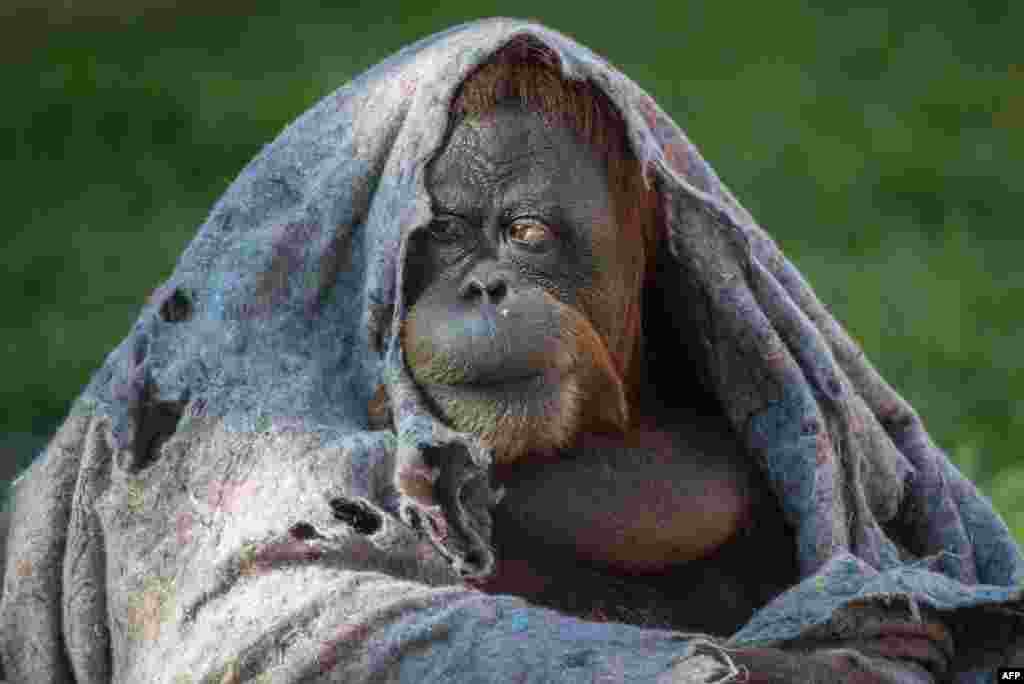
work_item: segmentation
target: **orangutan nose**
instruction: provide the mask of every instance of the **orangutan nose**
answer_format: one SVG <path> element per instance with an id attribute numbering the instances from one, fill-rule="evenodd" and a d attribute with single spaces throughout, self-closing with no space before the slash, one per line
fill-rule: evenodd
<path id="1" fill-rule="evenodd" d="M 480 303 L 486 302 L 496 306 L 506 297 L 508 290 L 506 274 L 501 271 L 494 271 L 483 276 L 471 275 L 463 285 L 460 294 L 463 299 Z"/>

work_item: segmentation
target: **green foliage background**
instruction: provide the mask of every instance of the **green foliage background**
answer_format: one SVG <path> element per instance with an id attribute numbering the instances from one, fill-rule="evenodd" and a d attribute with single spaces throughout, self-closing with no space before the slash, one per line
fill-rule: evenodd
<path id="1" fill-rule="evenodd" d="M 37 441 L 53 430 L 88 377 L 129 329 L 147 293 L 165 278 L 208 209 L 241 167 L 293 117 L 346 80 L 418 37 L 471 18 L 507 13 L 539 19 L 603 53 L 656 97 L 698 144 L 730 187 L 778 241 L 891 382 L 921 413 L 934 437 L 988 494 L 1024 540 L 1024 468 L 1015 446 L 1024 433 L 1021 235 L 1019 216 L 1024 181 L 1024 66 L 1019 39 L 1024 30 L 1024 2 L 931 3 L 924 12 L 914 3 L 852 9 L 838 0 L 733 4 L 702 2 L 629 3 L 607 10 L 592 2 L 484 2 L 334 4 L 150 0 L 8 1 L 0 10 L 0 73 L 7 95 L 0 111 L 0 171 L 4 200 L 2 291 L 8 293 L 0 419 L 5 458 L 27 462 Z"/>

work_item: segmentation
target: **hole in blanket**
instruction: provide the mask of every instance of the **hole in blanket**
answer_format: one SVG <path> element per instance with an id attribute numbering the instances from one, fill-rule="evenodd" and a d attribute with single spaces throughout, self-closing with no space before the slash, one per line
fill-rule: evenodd
<path id="1" fill-rule="evenodd" d="M 173 323 L 182 322 L 188 320 L 192 315 L 192 304 L 187 294 L 180 289 L 176 289 L 161 303 L 159 311 L 162 320 Z"/>
<path id="2" fill-rule="evenodd" d="M 339 497 L 331 500 L 329 504 L 332 509 L 335 518 L 344 522 L 361 534 L 370 535 L 378 531 L 383 523 L 380 514 L 366 503 L 362 501 L 343 498 Z"/>
<path id="3" fill-rule="evenodd" d="M 322 539 L 322 536 L 313 525 L 307 522 L 297 522 L 289 528 L 289 534 L 295 539 L 299 540 Z"/>

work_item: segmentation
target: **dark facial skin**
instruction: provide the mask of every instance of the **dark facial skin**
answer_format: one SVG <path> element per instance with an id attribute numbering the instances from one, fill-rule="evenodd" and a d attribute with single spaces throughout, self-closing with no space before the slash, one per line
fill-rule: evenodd
<path id="1" fill-rule="evenodd" d="M 495 447 L 499 462 L 515 461 L 529 451 L 537 453 L 566 446 L 587 423 L 624 426 L 626 410 L 622 382 L 607 350 L 609 341 L 621 336 L 621 307 L 612 315 L 629 276 L 625 254 L 636 249 L 619 238 L 615 207 L 603 161 L 568 128 L 513 104 L 499 106 L 494 112 L 462 121 L 454 128 L 448 145 L 429 170 L 428 187 L 435 204 L 435 221 L 413 244 L 406 295 L 413 305 L 404 332 L 407 360 L 415 378 L 439 411 L 457 429 L 476 433 Z M 596 416 L 589 416 L 580 398 L 592 395 L 605 398 Z"/>

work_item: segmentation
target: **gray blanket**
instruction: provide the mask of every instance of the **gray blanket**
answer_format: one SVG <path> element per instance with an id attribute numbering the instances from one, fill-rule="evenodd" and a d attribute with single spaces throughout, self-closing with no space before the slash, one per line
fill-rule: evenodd
<path id="1" fill-rule="evenodd" d="M 217 203 L 168 280 L 154 293 L 132 330 L 99 369 L 45 453 L 17 483 L 0 622 L 0 653 L 10 682 L 68 682 L 725 681 L 746 676 L 729 654 L 754 647 L 802 651 L 886 634 L 885 624 L 938 614 L 954 637 L 956 681 L 984 681 L 983 671 L 1021 656 L 1024 561 L 1008 530 L 988 502 L 932 442 L 913 409 L 886 384 L 763 229 L 742 208 L 674 122 L 635 83 L 592 52 L 548 28 L 499 18 L 460 26 L 411 45 L 324 98 L 257 155 Z M 624 115 L 633 148 L 659 193 L 675 272 L 665 284 L 694 333 L 686 343 L 750 455 L 761 466 L 795 534 L 802 581 L 760 611 L 728 642 L 623 624 L 584 622 L 510 597 L 481 594 L 465 582 L 492 571 L 489 453 L 472 438 L 445 428 L 423 404 L 403 361 L 398 330 L 407 310 L 401 296 L 406 238 L 432 216 L 423 178 L 426 164 L 441 144 L 453 92 L 472 70 L 510 40 L 527 34 L 557 53 L 564 75 L 597 84 Z M 381 386 L 390 406 L 393 430 L 373 425 L 367 407 Z M 879 665 L 874 681 L 897 681 Z"/>

